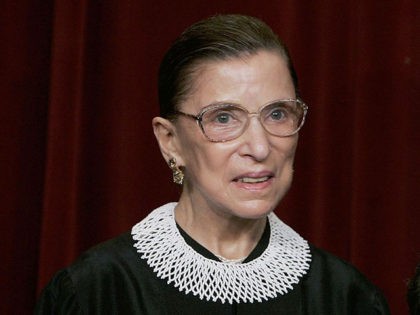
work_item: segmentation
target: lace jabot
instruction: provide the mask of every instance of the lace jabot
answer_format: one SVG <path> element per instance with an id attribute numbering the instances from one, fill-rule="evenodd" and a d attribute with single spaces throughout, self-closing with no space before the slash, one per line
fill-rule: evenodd
<path id="1" fill-rule="evenodd" d="M 307 273 L 311 259 L 310 249 L 308 243 L 292 229 L 285 224 L 272 212 L 268 216 L 270 227 L 270 238 L 268 246 L 260 256 L 251 261 L 240 264 L 234 264 L 217 261 L 202 256 L 187 244 L 177 228 L 174 216 L 174 209 L 177 203 L 169 203 L 153 211 L 144 219 L 132 228 L 132 235 L 135 242 L 134 246 L 140 255 L 154 271 L 158 277 L 165 280 L 186 294 L 193 294 L 203 300 L 233 304 L 234 303 L 244 303 L 261 302 L 285 294 L 293 289 L 293 285 L 298 283 L 303 275 Z"/>

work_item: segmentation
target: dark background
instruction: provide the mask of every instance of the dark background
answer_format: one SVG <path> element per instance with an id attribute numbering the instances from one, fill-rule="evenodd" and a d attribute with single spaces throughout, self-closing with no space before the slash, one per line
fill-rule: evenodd
<path id="1" fill-rule="evenodd" d="M 302 96 L 310 108 L 306 126 L 302 130 L 297 154 L 293 187 L 276 212 L 285 221 L 311 242 L 353 263 L 384 291 L 394 314 L 408 314 L 405 302 L 406 284 L 420 258 L 419 155 L 419 0 L 367 0 L 262 1 L 238 0 L 128 1 L 9 0 L 0 2 L 0 256 L 0 280 L 0 314 L 31 314 L 39 290 L 59 268 L 64 267 L 90 246 L 127 230 L 158 205 L 177 199 L 178 191 L 171 181 L 171 174 L 161 157 L 151 129 L 151 120 L 158 112 L 156 85 L 157 68 L 164 52 L 179 33 L 193 22 L 216 13 L 242 13 L 256 16 L 266 21 L 289 46 L 300 80 Z"/>

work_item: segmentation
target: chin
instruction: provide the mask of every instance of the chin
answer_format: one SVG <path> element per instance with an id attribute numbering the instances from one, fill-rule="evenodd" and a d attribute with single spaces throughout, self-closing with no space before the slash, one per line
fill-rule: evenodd
<path id="1" fill-rule="evenodd" d="M 235 194 L 231 200 L 232 212 L 235 216 L 248 219 L 259 219 L 265 217 L 276 208 L 288 191 L 292 182 L 292 176 L 283 176 L 283 178 L 278 178 L 273 182 L 271 187 L 265 191 L 246 191 L 244 194 L 241 190 L 240 194 Z"/>
<path id="2" fill-rule="evenodd" d="M 248 201 L 244 203 L 243 203 L 237 207 L 238 211 L 236 211 L 232 214 L 240 218 L 247 219 L 254 219 L 252 220 L 260 219 L 265 217 L 271 212 L 274 210 L 277 204 L 264 202 L 265 201 L 255 200 L 251 200 L 253 201 Z"/>

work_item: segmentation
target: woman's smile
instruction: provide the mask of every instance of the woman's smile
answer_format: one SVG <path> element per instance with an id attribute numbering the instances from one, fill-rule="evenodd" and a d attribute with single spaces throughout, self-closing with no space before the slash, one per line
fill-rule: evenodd
<path id="1" fill-rule="evenodd" d="M 234 184 L 239 188 L 252 191 L 256 191 L 263 190 L 271 186 L 273 181 L 274 173 L 267 171 L 261 172 L 253 172 L 242 174 L 233 179 Z"/>

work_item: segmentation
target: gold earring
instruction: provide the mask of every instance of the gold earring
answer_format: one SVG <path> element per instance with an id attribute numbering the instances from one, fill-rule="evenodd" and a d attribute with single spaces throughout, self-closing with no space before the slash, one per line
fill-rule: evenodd
<path id="1" fill-rule="evenodd" d="M 173 158 L 172 157 L 169 161 L 169 166 L 173 173 L 173 182 L 177 184 L 182 185 L 183 184 L 184 176 L 183 172 L 182 172 L 176 164 L 176 160 Z"/>

